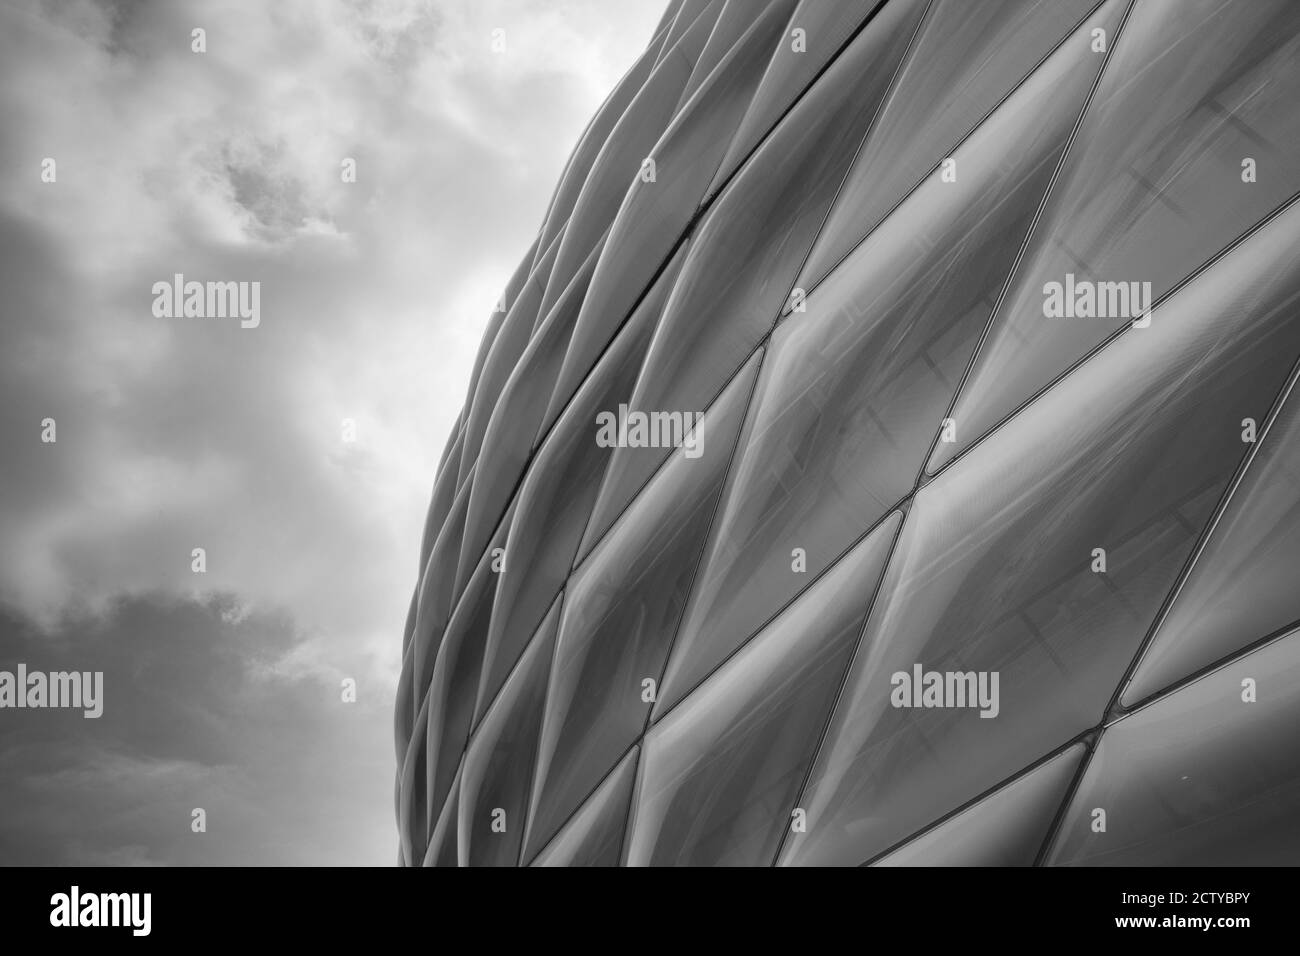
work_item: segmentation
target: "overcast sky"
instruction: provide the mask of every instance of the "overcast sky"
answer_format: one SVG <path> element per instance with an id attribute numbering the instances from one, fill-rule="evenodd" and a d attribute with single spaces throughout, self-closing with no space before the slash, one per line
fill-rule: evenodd
<path id="1" fill-rule="evenodd" d="M 394 863 L 398 851 L 393 809 L 392 701 L 422 525 L 439 455 L 464 396 L 478 341 L 501 288 L 533 238 L 569 151 L 591 114 L 647 42 L 664 6 L 656 0 L 296 0 L 213 2 L 170 0 L 0 0 L 0 659 L 0 669 L 105 671 L 104 717 L 92 721 L 72 712 L 0 710 L 0 863 Z M 155 318 L 152 285 L 178 273 L 189 279 L 261 282 L 261 326 L 245 330 L 233 319 Z M 340 681 L 357 680 L 357 703 L 342 703 Z M 207 833 L 190 832 L 194 807 L 207 811 Z M 207 573 L 192 572 L 191 550 L 206 549 Z M 356 159 L 357 182 L 341 182 L 343 159 Z M 206 54 L 192 52 L 192 29 L 206 30 Z M 44 418 L 55 419 L 57 442 L 41 442 Z M 343 442 L 343 419 L 356 420 L 356 442 Z M 496 28 L 505 30 L 505 53 L 490 49 Z M 42 182 L 45 159 L 54 159 L 55 182 Z"/>

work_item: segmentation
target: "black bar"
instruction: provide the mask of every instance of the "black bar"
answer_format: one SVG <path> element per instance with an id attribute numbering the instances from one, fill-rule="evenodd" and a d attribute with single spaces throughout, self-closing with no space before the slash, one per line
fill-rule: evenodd
<path id="1" fill-rule="evenodd" d="M 316 869 L 47 869 L 0 869 L 3 898 L 0 911 L 7 943 L 31 938 L 49 941 L 213 944 L 286 941 L 295 945 L 365 943 L 408 937 L 431 948 L 451 945 L 464 934 L 483 942 L 519 935 L 536 945 L 549 936 L 561 947 L 579 939 L 639 950 L 698 940 L 698 929 L 730 939 L 792 933 L 830 940 L 846 935 L 864 949 L 898 938 L 939 942 L 1073 943 L 1092 939 L 1183 944 L 1193 937 L 1228 945 L 1261 931 L 1271 937 L 1294 924 L 1293 873 L 1285 869 L 769 870 L 493 871 Z M 120 926 L 53 926 L 58 893 L 69 897 L 74 884 L 84 907 L 87 894 L 149 893 L 149 934 L 136 936 L 124 909 Z M 1154 921 L 1146 925 L 1119 925 L 1133 919 Z M 1245 918 L 1247 925 L 1221 925 Z"/>

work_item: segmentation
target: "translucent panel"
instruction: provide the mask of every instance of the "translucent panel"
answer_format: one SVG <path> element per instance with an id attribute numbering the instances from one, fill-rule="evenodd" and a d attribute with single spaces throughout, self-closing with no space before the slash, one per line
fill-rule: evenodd
<path id="1" fill-rule="evenodd" d="M 795 8 L 796 0 L 725 0 L 706 44 L 683 91 L 678 104 L 679 115 L 682 109 L 727 54 L 731 52 L 742 36 L 758 21 L 768 18 L 772 6 L 782 7 L 785 12 L 777 28 L 778 34 L 789 14 Z M 771 51 L 770 45 L 760 68 L 760 75 Z"/>
<path id="2" fill-rule="evenodd" d="M 859 863 L 979 794 L 1098 722 L 1243 455 L 1239 409 L 1267 407 L 1285 379 L 1300 344 L 1293 299 L 1300 291 L 1300 266 L 1292 252 L 1300 240 L 1299 205 L 1257 233 L 1155 312 L 1150 326 L 1121 336 L 917 493 L 804 799 L 810 823 L 807 833 L 790 835 L 782 859 L 796 863 Z M 984 674 L 986 700 L 999 673 L 999 703 L 978 708 L 893 706 L 920 668 L 923 672 Z"/>
<path id="3" fill-rule="evenodd" d="M 1291 634 L 1118 721 L 1106 730 L 1062 825 L 1047 861 L 1050 865 L 1237 866 L 1293 866 L 1300 855 L 1300 750 L 1294 738 L 1300 722 L 1300 635 Z M 1246 704 L 1242 697 L 1244 680 L 1256 681 L 1258 702 Z M 1096 809 L 1105 810 L 1105 832 L 1095 830 Z"/>
<path id="4" fill-rule="evenodd" d="M 1083 298 L 1095 292 L 1093 283 L 1150 283 L 1150 298 L 1160 297 L 1300 188 L 1300 109 L 1300 5 L 1284 0 L 1232 5 L 1213 0 L 1144 0 L 1136 5 L 1115 45 L 1096 92 L 955 410 L 959 440 L 938 446 L 929 469 L 934 472 L 1129 320 L 1118 296 L 1107 292 L 1106 317 L 1046 318 L 1048 282 L 1072 289 L 1070 316 L 1077 301 L 1085 316 L 1100 310 Z M 1243 156 L 1270 170 L 1252 183 L 1243 182 Z"/>
<path id="5" fill-rule="evenodd" d="M 428 791 L 432 805 L 441 806 L 469 737 L 492 607 L 500 572 L 493 568 L 493 555 L 489 552 L 483 556 L 448 624 L 428 688 L 428 696 L 431 701 L 428 717 Z M 554 612 L 539 630 L 544 634 L 548 625 L 553 629 L 559 615 Z M 499 547 L 505 542 L 504 526 L 492 544 Z"/>
<path id="6" fill-rule="evenodd" d="M 413 684 L 422 691 L 428 685 L 441 639 L 456 598 L 453 587 L 462 531 L 471 487 L 467 484 L 458 494 L 444 527 L 432 549 L 419 586 L 417 612 L 412 636 L 413 656 Z M 420 702 L 417 698 L 413 703 L 418 710 Z"/>
<path id="7" fill-rule="evenodd" d="M 438 467 L 434 475 L 442 475 L 442 470 L 447 467 L 447 460 L 460 453 L 456 448 L 462 439 L 463 433 L 459 427 L 465 416 L 464 407 L 456 415 L 456 420 L 451 422 L 451 429 L 447 433 L 447 441 L 442 444 L 442 455 L 438 459 Z"/>
<path id="8" fill-rule="evenodd" d="M 402 650 L 404 659 L 407 652 L 411 647 L 411 638 L 414 631 L 414 627 L 418 605 L 418 592 L 413 592 L 408 607 L 408 612 L 405 623 Z"/>
<path id="9" fill-rule="evenodd" d="M 400 775 L 412 732 L 417 707 L 415 703 L 414 682 L 414 647 L 413 642 L 408 641 L 404 649 L 400 673 L 395 694 L 394 712 L 395 754 L 398 771 L 398 783 L 400 787 Z"/>
<path id="10" fill-rule="evenodd" d="M 784 831 L 790 826 L 796 799 L 895 537 L 902 516 L 895 514 L 818 580 L 796 602 L 678 706 L 659 721 L 645 738 L 645 752 L 628 855 L 629 865 L 771 865 Z"/>
<path id="11" fill-rule="evenodd" d="M 493 344 L 507 315 L 531 273 L 534 260 L 545 251 L 536 237 L 508 281 L 501 298 L 504 310 L 497 308 L 490 314 L 487 327 L 479 346 L 471 376 L 465 406 L 457 423 L 463 423 L 466 413 L 477 391 L 482 371 Z"/>
<path id="12" fill-rule="evenodd" d="M 460 775 L 459 770 L 451 786 L 449 795 L 432 830 L 423 863 L 427 867 L 456 867 L 458 863 L 457 841 L 458 831 L 458 800 L 460 788 Z"/>
<path id="13" fill-rule="evenodd" d="M 838 58 L 720 197 L 695 234 L 692 247 L 641 372 L 631 407 L 640 410 L 695 410 L 705 407 L 772 327 L 888 80 L 892 65 L 901 56 L 922 5 L 894 2 Z M 597 539 L 665 458 L 660 448 L 619 449 L 592 520 L 588 540 Z"/>
<path id="14" fill-rule="evenodd" d="M 488 355 L 466 419 L 466 433 L 461 462 L 459 482 L 463 484 L 470 468 L 476 463 L 483 436 L 502 389 L 527 345 L 533 329 L 547 278 L 554 262 L 559 242 L 558 237 L 532 274 L 508 312 Z"/>
<path id="15" fill-rule="evenodd" d="M 459 836 L 458 859 L 461 866 L 517 866 L 527 806 L 529 779 L 536 755 L 537 741 L 554 641 L 545 631 L 539 631 L 538 640 L 531 642 L 504 686 L 499 698 L 488 711 L 466 751 L 459 796 Z"/>
<path id="16" fill-rule="evenodd" d="M 652 43 L 633 65 L 606 99 L 584 132 L 568 163 L 548 209 L 545 223 L 539 236 L 539 249 L 546 249 L 560 234 L 571 215 L 579 194 L 590 175 L 594 162 L 608 140 L 611 132 L 649 76 L 655 62 L 657 50 Z"/>
<path id="17" fill-rule="evenodd" d="M 1152 641 L 1122 698 L 1127 707 L 1252 643 L 1300 621 L 1300 594 L 1296 587 L 1300 566 L 1300 394 L 1293 390 L 1236 489 Z M 1260 409 L 1242 409 L 1238 417 L 1265 421 Z"/>
<path id="18" fill-rule="evenodd" d="M 507 544 L 507 570 L 498 586 L 475 715 L 481 715 L 567 577 L 612 449 L 596 444 L 596 417 L 602 410 L 613 410 L 627 401 L 662 301 L 662 293 L 648 296 L 610 348 L 535 457 L 518 495 L 519 504 Z M 668 285 L 678 266 L 672 265 L 662 280 Z"/>
<path id="19" fill-rule="evenodd" d="M 684 0 L 674 19 L 664 40 L 660 47 L 655 66 L 659 66 L 688 31 L 692 28 L 702 32 L 706 38 L 711 31 L 721 10 L 722 0 Z"/>
<path id="20" fill-rule="evenodd" d="M 529 852 L 544 845 L 622 754 L 643 733 L 651 707 L 644 681 L 658 685 L 752 387 L 758 364 L 757 356 L 728 387 L 697 430 L 696 456 L 687 457 L 688 445 L 680 448 L 571 579 L 567 592 L 539 756 L 527 842 Z"/>
<path id="21" fill-rule="evenodd" d="M 398 824 L 401 843 L 401 853 L 406 865 L 415 865 L 423 859 L 427 834 L 426 771 L 425 763 L 427 710 L 427 697 L 416 718 L 413 735 L 401 767 L 398 808 Z"/>
<path id="22" fill-rule="evenodd" d="M 456 452 L 456 447 L 462 436 L 462 428 L 464 417 L 463 407 L 449 431 L 448 437 L 444 445 L 435 474 L 440 476 L 448 461 Z"/>
<path id="23" fill-rule="evenodd" d="M 861 24 L 879 11 L 884 4 L 880 2 L 828 3 L 823 0 L 803 0 L 791 17 L 780 43 L 774 51 L 760 86 L 710 189 L 710 195 L 720 189 L 827 65 L 841 50 Z M 800 44 L 796 43 L 795 28 L 805 31 Z M 924 3 L 912 3 L 914 7 L 924 8 Z M 906 44 L 909 36 L 902 36 L 901 43 Z M 890 69 L 882 63 L 881 70 Z"/>
<path id="24" fill-rule="evenodd" d="M 572 174 L 576 179 L 577 171 L 574 167 L 575 162 L 587 161 L 588 168 L 582 172 L 577 184 L 578 189 L 589 173 L 589 165 L 596 153 L 584 154 L 584 145 L 595 121 L 599 116 L 599 110 L 597 115 L 590 118 L 587 123 L 567 159 L 558 184 L 549 201 L 546 213 L 543 218 L 543 224 L 533 251 L 533 258 L 529 266 L 529 274 L 539 263 L 541 249 L 545 248 L 541 242 L 541 238 L 552 221 L 552 214 L 556 212 L 556 202 L 561 199 L 560 191 Z M 576 190 L 568 197 L 569 209 L 564 212 L 558 223 L 557 233 L 567 226 L 572 202 L 576 197 Z M 618 93 L 617 87 L 607 97 L 606 102 Z"/>
<path id="25" fill-rule="evenodd" d="M 546 848 L 534 859 L 531 865 L 550 867 L 609 867 L 619 865 L 622 845 L 636 771 L 639 747 L 633 746 L 630 751 Z"/>
<path id="26" fill-rule="evenodd" d="M 949 866 L 976 867 L 1025 867 L 1033 865 L 1073 780 L 1086 749 L 1082 744 L 1076 744 L 874 863 L 886 867 Z"/>
<path id="27" fill-rule="evenodd" d="M 463 442 L 465 415 L 465 408 L 463 407 L 458 413 L 455 421 L 450 429 L 435 473 L 436 477 L 435 482 L 442 477 L 444 471 L 449 468 L 454 472 L 458 470 L 458 459 Z"/>
<path id="28" fill-rule="evenodd" d="M 643 163 L 672 120 L 677 102 L 711 28 L 712 18 L 706 14 L 698 18 L 675 45 L 674 53 L 660 62 L 617 123 L 597 158 L 577 200 L 568 226 L 565 230 L 542 304 L 543 311 L 549 310 L 597 241 L 610 227 L 631 184 L 639 178 Z"/>
<path id="29" fill-rule="evenodd" d="M 477 474 L 469 504 L 457 575 L 457 586 L 461 587 L 483 552 L 484 539 L 497 524 L 525 469 L 547 400 L 566 350 L 597 259 L 604 243 L 602 238 L 547 316 L 538 332 L 532 338 L 502 391 L 484 435 Z"/>
<path id="30" fill-rule="evenodd" d="M 420 561 L 421 572 L 425 568 L 434 545 L 442 530 L 451 511 L 459 486 L 457 479 L 464 438 L 463 427 L 456 436 L 455 441 L 444 465 L 439 471 L 432 494 L 421 542 Z"/>
<path id="31" fill-rule="evenodd" d="M 964 135 L 1004 97 L 1095 4 L 1097 0 L 996 0 L 974 4 L 967 0 L 936 0 L 889 96 L 858 155 L 798 282 L 801 288 L 811 289 L 872 229 L 907 192 L 945 158 Z M 1110 0 L 1071 46 L 1085 49 L 1091 27 L 1104 27 L 1112 36 L 1128 0 Z M 1060 123 L 1063 118 L 1043 112 L 1020 120 L 1047 119 Z M 1001 143 L 1001 159 L 1015 157 L 1006 147 L 1011 140 Z M 1063 121 L 1071 128 L 1078 111 Z M 963 174 L 971 167 L 959 161 L 958 169 Z M 1079 67 L 1082 56 L 1070 58 Z M 1054 108 L 1066 108 L 1064 100 Z"/>
<path id="32" fill-rule="evenodd" d="M 550 347 L 559 349 L 560 358 L 562 358 L 575 321 L 590 284 L 591 278 L 609 235 L 608 230 L 597 242 L 588 257 L 583 263 L 547 313 L 539 313 L 529 345 L 531 349 L 536 338 L 546 332 L 556 344 Z M 520 366 L 530 356 L 527 348 L 520 360 Z M 520 371 L 518 365 L 511 377 Z"/>
<path id="33" fill-rule="evenodd" d="M 657 49 L 662 46 L 663 41 L 659 36 L 670 27 L 682 6 L 682 0 L 669 0 L 667 5 L 655 29 L 655 37 L 650 44 L 650 48 Z"/>
<path id="34" fill-rule="evenodd" d="M 1063 103 L 1081 104 L 1092 84 L 1091 74 L 1078 68 L 1077 54 L 1055 56 L 954 154 L 962 174 L 954 184 L 934 175 L 918 189 L 806 300 L 806 312 L 794 313 L 778 326 L 678 641 L 665 696 L 683 693 L 782 606 L 808 579 L 790 571 L 794 549 L 802 549 L 808 575 L 815 576 L 911 490 L 930 450 L 936 423 L 943 417 L 1010 269 L 1073 124 Z M 1006 142 L 1018 143 L 1013 157 L 1006 156 Z"/>
<path id="35" fill-rule="evenodd" d="M 704 89 L 678 116 L 649 153 L 657 165 L 653 183 L 635 176 L 610 233 L 609 253 L 602 258 L 585 302 L 546 417 L 552 422 L 577 388 L 694 217 L 704 191 L 747 104 L 785 20 L 782 0 L 768 7 L 708 79 Z"/>

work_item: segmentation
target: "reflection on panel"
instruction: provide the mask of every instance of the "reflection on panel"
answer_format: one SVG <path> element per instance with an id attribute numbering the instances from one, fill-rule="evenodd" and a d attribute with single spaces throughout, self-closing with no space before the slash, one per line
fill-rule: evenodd
<path id="1" fill-rule="evenodd" d="M 471 488 L 467 483 L 458 494 L 447 520 L 432 549 L 419 586 L 416 619 L 414 623 L 411 642 L 414 687 L 420 688 L 421 697 L 431 676 L 442 637 L 457 596 L 454 592 L 455 570 Z M 417 711 L 422 701 L 417 697 L 411 702 Z"/>
<path id="2" fill-rule="evenodd" d="M 1246 415 L 1266 416 L 1300 349 L 1300 264 L 1290 252 L 1300 238 L 1300 206 L 1296 206 L 1157 311 L 1150 327 L 1127 333 L 918 492 L 805 798 L 811 825 L 786 843 L 785 862 L 856 864 L 990 787 L 1098 722 L 1244 454 L 1239 422 Z M 937 696 L 923 698 L 933 673 L 942 685 Z"/>
<path id="3" fill-rule="evenodd" d="M 423 865 L 429 867 L 458 867 L 458 850 L 457 846 L 458 828 L 458 802 L 460 787 L 460 775 L 458 771 L 451 785 L 450 792 L 433 828 L 424 859 Z"/>
<path id="4" fill-rule="evenodd" d="M 901 57 L 924 4 L 909 2 L 893 2 L 865 29 L 806 95 L 720 197 L 700 225 L 642 369 L 630 406 L 645 411 L 704 407 L 772 328 L 853 154 L 888 84 L 887 65 Z M 659 448 L 621 448 L 616 455 L 592 521 L 590 536 L 598 538 L 666 456 Z"/>
<path id="5" fill-rule="evenodd" d="M 612 450 L 597 442 L 597 417 L 626 402 L 659 310 L 660 296 L 652 295 L 640 306 L 538 452 L 518 494 L 518 506 L 503 556 L 506 569 L 497 590 L 475 715 L 481 715 L 521 651 L 525 641 L 562 586 L 572 564 Z M 661 280 L 667 286 L 676 272 L 671 268 Z"/>
<path id="6" fill-rule="evenodd" d="M 1300 93 L 1300 6 L 1287 0 L 1269 0 L 1241 5 L 1212 0 L 1141 0 L 1126 22 L 1028 247 L 953 415 L 958 423 L 958 440 L 938 447 L 930 468 L 934 471 L 1109 336 L 1300 189 L 1300 112 L 1294 105 Z M 1266 165 L 1270 173 L 1247 183 L 1244 157 Z"/>
<path id="7" fill-rule="evenodd" d="M 463 425 L 473 399 L 479 389 L 481 373 L 510 308 L 516 301 L 537 261 L 550 247 L 549 240 L 543 244 L 539 238 L 535 239 L 519 263 L 502 293 L 498 305 L 490 315 L 487 328 L 481 341 L 472 372 L 465 405 L 461 412 L 458 427 Z"/>
<path id="8" fill-rule="evenodd" d="M 478 387 L 465 416 L 465 434 L 458 479 L 458 488 L 468 479 L 470 470 L 477 461 L 484 434 L 502 389 L 527 345 L 539 314 L 546 283 L 553 267 L 561 239 L 557 237 L 548 248 L 508 310 L 484 362 Z"/>
<path id="9" fill-rule="evenodd" d="M 574 575 L 569 588 L 549 690 L 528 837 L 529 848 L 540 847 L 643 730 L 657 694 L 657 689 L 754 379 L 758 362 L 756 356 L 699 423 L 695 456 L 686 445 L 679 449 Z"/>
<path id="10" fill-rule="evenodd" d="M 1252 643 L 1300 621 L 1300 595 L 1296 587 L 1300 557 L 1300 395 L 1294 388 L 1247 470 L 1154 637 L 1122 698 L 1127 707 Z"/>
<path id="11" fill-rule="evenodd" d="M 712 30 L 722 8 L 722 0 L 685 0 L 673 19 L 666 36 L 659 49 L 655 64 L 656 68 L 678 47 L 678 41 L 686 36 L 687 32 L 693 30 L 707 37 Z"/>
<path id="12" fill-rule="evenodd" d="M 438 410 L 448 428 L 419 535 L 418 579 L 405 618 L 393 717 L 401 865 L 993 865 L 1295 861 L 1293 657 L 1300 520 L 1300 4 L 1284 0 L 663 0 L 656 32 L 582 132 L 474 357 L 464 408 Z"/>
<path id="13" fill-rule="evenodd" d="M 424 753 L 426 748 L 425 731 L 427 716 L 427 700 L 418 713 L 407 754 L 403 757 L 398 802 L 398 820 L 402 856 L 409 866 L 423 858 L 427 833 L 426 776 Z"/>
<path id="14" fill-rule="evenodd" d="M 528 345 L 502 391 L 484 435 L 475 481 L 468 509 L 457 582 L 460 588 L 478 562 L 485 536 L 497 523 L 526 466 L 541 420 L 545 402 L 550 394 L 600 251 L 603 239 L 592 252 Z"/>
<path id="15" fill-rule="evenodd" d="M 1091 82 L 1074 48 L 1055 56 L 955 154 L 963 175 L 955 184 L 933 175 L 806 300 L 806 311 L 792 313 L 778 327 L 680 637 L 672 673 L 688 687 L 788 600 L 806 579 L 791 570 L 796 558 L 814 576 L 911 490 L 931 446 L 936 423 L 943 417 L 1025 234 Z M 999 159 L 1009 139 L 1021 144 L 1015 163 Z"/>
<path id="16" fill-rule="evenodd" d="M 632 182 L 639 175 L 657 140 L 672 120 L 677 102 L 707 39 L 722 0 L 715 0 L 713 14 L 703 13 L 672 45 L 672 55 L 662 58 L 615 126 L 597 158 L 577 199 L 567 227 L 564 231 L 541 305 L 542 312 L 549 311 L 600 238 L 609 229 Z"/>
<path id="17" fill-rule="evenodd" d="M 473 736 L 465 756 L 459 792 L 458 829 L 458 859 L 461 866 L 518 866 L 528 795 L 528 783 L 537 750 L 537 740 L 553 646 L 553 631 L 540 630 Z"/>
<path id="18" fill-rule="evenodd" d="M 822 0 L 801 0 L 772 56 L 759 88 L 710 189 L 710 193 L 718 191 L 773 128 L 831 60 L 838 54 L 862 24 L 877 14 L 884 5 L 883 0 L 861 0 L 851 3 L 827 3 Z"/>
<path id="19" fill-rule="evenodd" d="M 632 789 L 635 778 L 639 748 L 634 746 L 543 851 L 536 856 L 530 865 L 550 867 L 611 867 L 619 864 Z"/>
<path id="20" fill-rule="evenodd" d="M 936 0 L 889 96 L 862 147 L 798 283 L 810 290 L 863 238 L 908 191 L 939 164 L 978 121 L 986 115 L 1095 4 L 1097 0 L 998 0 L 973 4 L 966 0 Z M 1062 99 L 1050 108 L 1029 108 L 1025 104 L 1009 105 L 1022 125 L 1045 119 L 1070 126 L 1079 110 Z M 1126 0 L 1109 0 L 1087 23 L 1109 28 L 1117 24 Z M 1088 37 L 1076 34 L 1065 53 L 1080 68 Z M 956 183 L 970 164 L 958 161 Z M 1004 155 L 1008 139 L 999 144 Z"/>
<path id="21" fill-rule="evenodd" d="M 855 547 L 780 616 L 720 668 L 695 693 L 659 720 L 647 736 L 628 860 L 631 865 L 771 865 L 784 829 L 796 825 L 795 799 L 813 754 L 814 742 L 824 724 L 896 534 L 902 515 L 896 514 Z"/>
<path id="22" fill-rule="evenodd" d="M 635 176 L 612 227 L 609 246 L 612 254 L 602 257 L 585 302 L 551 402 L 550 420 L 573 394 L 666 257 L 682 237 L 699 204 L 733 131 L 750 99 L 773 42 L 784 23 L 793 0 L 774 0 L 758 18 L 745 17 L 752 25 L 708 79 L 700 96 L 684 107 L 648 155 L 654 168 Z"/>
<path id="23" fill-rule="evenodd" d="M 431 805 L 440 806 L 460 761 L 470 734 L 474 706 L 493 600 L 500 574 L 490 553 L 483 557 L 448 624 L 429 686 L 427 785 Z M 553 632 L 555 621 L 544 621 L 540 629 L 544 633 L 549 623 Z M 503 531 L 494 544 L 505 541 Z"/>
<path id="24" fill-rule="evenodd" d="M 1074 778 L 1085 752 L 1083 744 L 1076 744 L 925 833 L 878 860 L 872 865 L 892 867 L 941 866 L 1008 866 L 1021 867 L 1033 865 Z"/>
<path id="25" fill-rule="evenodd" d="M 1295 745 L 1296 726 L 1300 726 L 1300 636 L 1292 633 L 1108 726 L 1063 820 L 1055 844 L 1046 862 L 1050 865 L 1135 865 L 1174 866 L 1293 865 L 1300 854 L 1300 829 L 1294 825 L 1300 809 L 1300 748 Z"/>
<path id="26" fill-rule="evenodd" d="M 432 548 L 443 528 L 457 494 L 457 476 L 464 437 L 464 428 L 458 428 L 447 452 L 446 460 L 440 468 L 438 477 L 435 483 L 421 541 L 419 568 L 423 569 L 427 564 Z"/>

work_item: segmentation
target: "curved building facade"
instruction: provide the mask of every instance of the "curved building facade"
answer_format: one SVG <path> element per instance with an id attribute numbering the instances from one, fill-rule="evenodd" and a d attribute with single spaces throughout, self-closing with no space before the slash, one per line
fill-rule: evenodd
<path id="1" fill-rule="evenodd" d="M 396 708 L 397 812 L 404 865 L 1001 865 L 1294 863 L 1300 861 L 1300 398 L 1300 162 L 1300 6 L 1288 0 L 841 0 L 672 0 L 651 43 L 589 123 L 484 336 L 462 412 L 442 458 L 425 527 Z"/>

